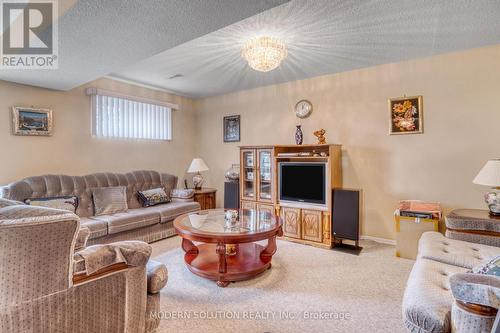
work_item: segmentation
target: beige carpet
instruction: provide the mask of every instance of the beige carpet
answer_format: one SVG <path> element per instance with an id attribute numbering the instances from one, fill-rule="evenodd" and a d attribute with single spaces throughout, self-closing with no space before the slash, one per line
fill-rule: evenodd
<path id="1" fill-rule="evenodd" d="M 394 247 L 367 241 L 360 243 L 364 248 L 359 256 L 281 241 L 278 244 L 278 251 L 273 260 L 273 267 L 255 279 L 231 284 L 226 288 L 219 288 L 212 282 L 193 275 L 184 265 L 183 252 L 180 248 L 180 238 L 174 237 L 153 244 L 153 258 L 167 265 L 169 272 L 168 286 L 161 291 L 161 313 L 162 321 L 159 332 L 227 332 L 242 333 L 251 332 L 260 333 L 267 332 L 280 333 L 309 332 L 313 333 L 334 332 L 404 332 L 401 316 L 401 302 L 406 281 L 414 261 L 394 257 Z"/>

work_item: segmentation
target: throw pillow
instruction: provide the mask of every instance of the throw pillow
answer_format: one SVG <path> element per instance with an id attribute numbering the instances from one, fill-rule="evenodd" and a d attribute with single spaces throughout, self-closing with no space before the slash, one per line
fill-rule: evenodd
<path id="1" fill-rule="evenodd" d="M 500 255 L 498 255 L 472 268 L 472 273 L 479 274 L 484 274 L 489 275 L 500 276 Z"/>
<path id="2" fill-rule="evenodd" d="M 157 188 L 153 189 L 144 191 L 139 191 L 138 193 L 138 197 L 141 202 L 142 202 L 143 206 L 144 207 L 148 207 L 156 205 L 170 202 L 171 200 L 170 198 L 165 191 L 164 188 Z"/>
<path id="3" fill-rule="evenodd" d="M 171 192 L 171 194 L 172 198 L 187 199 L 193 198 L 195 193 L 195 190 L 193 189 L 173 189 Z"/>
<path id="4" fill-rule="evenodd" d="M 67 196 L 63 197 L 53 197 L 47 198 L 25 199 L 25 203 L 32 206 L 43 207 L 69 211 L 75 213 L 78 206 L 78 197 L 74 196 Z"/>
<path id="5" fill-rule="evenodd" d="M 122 186 L 118 187 L 112 187 L 96 188 L 92 189 L 95 216 L 106 215 L 127 211 L 128 207 L 127 200 L 126 187 Z"/>

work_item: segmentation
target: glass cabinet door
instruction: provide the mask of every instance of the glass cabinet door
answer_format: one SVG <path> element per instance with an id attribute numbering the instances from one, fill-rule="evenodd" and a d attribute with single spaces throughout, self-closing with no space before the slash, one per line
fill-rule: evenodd
<path id="1" fill-rule="evenodd" d="M 259 192 L 259 200 L 272 201 L 272 184 L 273 180 L 272 173 L 272 150 L 258 150 L 259 166 L 259 184 L 258 182 L 259 189 L 258 194 Z"/>
<path id="2" fill-rule="evenodd" d="M 241 158 L 242 158 L 241 164 L 242 166 L 242 176 L 243 180 L 242 185 L 242 198 L 246 199 L 255 200 L 256 198 L 256 179 L 257 175 L 255 174 L 256 166 L 255 168 L 256 163 L 255 158 L 255 150 L 243 150 Z"/>

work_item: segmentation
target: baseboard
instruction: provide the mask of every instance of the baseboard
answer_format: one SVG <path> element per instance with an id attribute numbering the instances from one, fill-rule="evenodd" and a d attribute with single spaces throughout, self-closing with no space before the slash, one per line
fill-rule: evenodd
<path id="1" fill-rule="evenodd" d="M 365 240 L 370 240 L 375 242 L 384 244 L 396 246 L 396 240 L 389 239 L 376 237 L 366 235 L 362 235 L 360 238 L 360 239 Z"/>

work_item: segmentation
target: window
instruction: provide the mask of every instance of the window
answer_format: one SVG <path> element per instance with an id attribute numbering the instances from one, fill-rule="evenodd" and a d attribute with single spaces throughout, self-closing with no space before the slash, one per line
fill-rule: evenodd
<path id="1" fill-rule="evenodd" d="M 92 109 L 92 135 L 99 137 L 114 138 L 124 138 L 158 140 L 172 140 L 172 109 L 177 108 L 177 105 L 163 102 L 126 96 L 93 88 L 87 88 L 87 95 L 91 95 Z"/>

